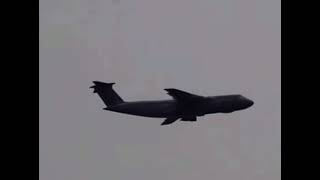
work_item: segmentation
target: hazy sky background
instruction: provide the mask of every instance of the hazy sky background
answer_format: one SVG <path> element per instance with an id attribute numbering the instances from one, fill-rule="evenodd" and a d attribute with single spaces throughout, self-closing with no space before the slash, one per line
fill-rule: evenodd
<path id="1" fill-rule="evenodd" d="M 40 180 L 196 180 L 280 180 L 281 89 L 280 72 L 281 51 L 280 0 L 46 0 L 40 0 L 40 156 Z M 208 115 L 200 118 L 196 123 L 184 122 L 179 121 L 169 126 L 159 126 L 163 119 L 157 119 L 125 115 L 102 110 L 105 106 L 97 95 L 92 93 L 91 85 L 93 80 L 108 82 L 116 82 L 115 89 L 125 100 L 170 99 L 163 88 L 176 88 L 203 95 L 241 94 L 255 101 L 255 105 L 246 110 L 227 114 Z"/>

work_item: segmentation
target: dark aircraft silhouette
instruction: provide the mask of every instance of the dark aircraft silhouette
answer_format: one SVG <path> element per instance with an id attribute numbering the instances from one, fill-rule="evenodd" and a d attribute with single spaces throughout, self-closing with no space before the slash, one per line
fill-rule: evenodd
<path id="1" fill-rule="evenodd" d="M 112 87 L 115 83 L 106 83 L 97 81 L 93 81 L 94 85 L 89 88 L 94 88 L 94 93 L 97 93 L 103 101 L 107 107 L 103 109 L 107 110 L 122 113 L 140 116 L 158 118 L 166 118 L 161 125 L 167 125 L 172 123 L 176 121 L 181 118 L 181 121 L 196 121 L 198 116 L 203 116 L 207 114 L 218 113 L 231 113 L 231 112 L 245 109 L 253 105 L 255 103 L 253 101 L 241 95 L 210 96 L 206 97 L 193 94 L 176 89 L 165 89 L 169 95 L 174 98 L 171 100 L 144 101 L 126 102 L 114 91 Z"/>

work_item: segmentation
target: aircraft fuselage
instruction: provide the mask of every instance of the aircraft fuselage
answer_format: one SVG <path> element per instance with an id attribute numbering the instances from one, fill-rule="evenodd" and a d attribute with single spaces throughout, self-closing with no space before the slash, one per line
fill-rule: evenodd
<path id="1" fill-rule="evenodd" d="M 252 101 L 240 95 L 228 95 L 226 96 L 222 96 L 206 97 L 201 100 L 186 104 L 180 103 L 176 100 L 170 100 L 144 101 L 124 102 L 118 105 L 106 108 L 104 109 L 111 111 L 133 115 L 141 116 L 158 118 L 169 117 L 185 117 L 202 116 L 206 114 L 219 113 L 229 113 L 235 111 L 244 109 L 250 107 L 253 103 Z"/>

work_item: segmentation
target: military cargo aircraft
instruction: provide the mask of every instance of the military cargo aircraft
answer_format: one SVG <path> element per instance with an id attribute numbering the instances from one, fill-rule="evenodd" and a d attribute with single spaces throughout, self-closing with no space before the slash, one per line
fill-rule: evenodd
<path id="1" fill-rule="evenodd" d="M 171 124 L 179 119 L 182 121 L 197 121 L 197 117 L 215 113 L 229 113 L 245 109 L 251 107 L 254 103 L 253 101 L 239 94 L 216 96 L 208 96 L 208 97 L 192 94 L 181 90 L 170 88 L 164 90 L 173 98 L 168 100 L 139 101 L 128 102 L 123 100 L 114 90 L 112 87 L 115 83 L 106 83 L 98 81 L 93 81 L 94 85 L 89 88 L 94 88 L 93 92 L 98 94 L 106 106 L 105 110 L 139 116 L 158 118 L 167 118 L 160 125 L 166 125 Z"/>

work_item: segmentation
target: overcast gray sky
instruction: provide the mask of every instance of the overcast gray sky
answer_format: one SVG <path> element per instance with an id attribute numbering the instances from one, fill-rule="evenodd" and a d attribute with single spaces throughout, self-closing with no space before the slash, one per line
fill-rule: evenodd
<path id="1" fill-rule="evenodd" d="M 280 0 L 45 0 L 40 0 L 40 142 L 40 180 L 47 180 L 182 180 L 213 180 L 280 180 L 281 89 L 280 72 L 281 51 Z M 163 88 L 176 88 L 203 95 L 241 94 L 255 101 L 255 105 L 246 110 L 227 114 L 208 115 L 200 118 L 196 123 L 184 122 L 177 122 L 169 126 L 159 126 L 163 119 L 156 119 L 119 114 L 102 110 L 105 106 L 97 95 L 88 88 L 93 80 L 108 82 L 116 82 L 115 89 L 125 100 L 169 99 Z"/>

